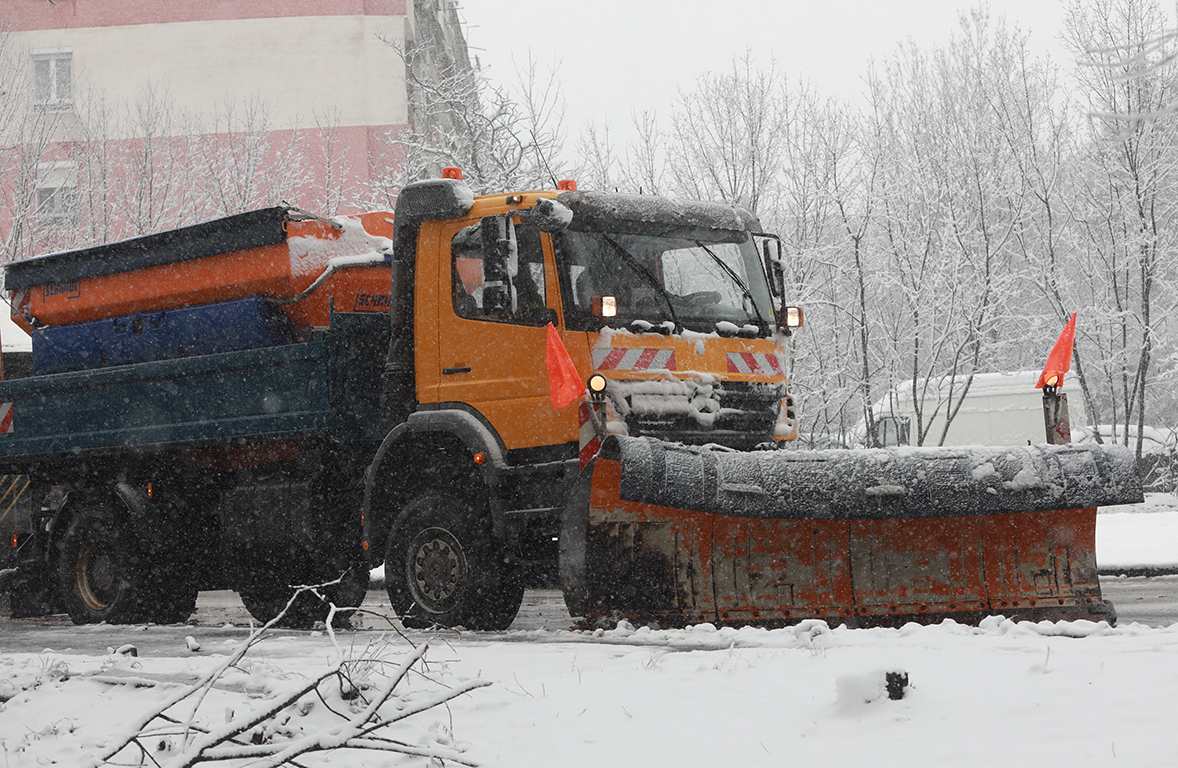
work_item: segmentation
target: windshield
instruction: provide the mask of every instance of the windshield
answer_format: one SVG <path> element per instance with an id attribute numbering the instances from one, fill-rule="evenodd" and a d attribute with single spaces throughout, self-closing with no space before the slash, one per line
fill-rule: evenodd
<path id="1" fill-rule="evenodd" d="M 772 305 L 766 280 L 752 238 L 746 237 L 744 243 L 720 242 L 631 234 L 565 231 L 556 236 L 566 293 L 566 316 L 583 330 L 607 326 L 645 330 L 647 324 L 665 331 L 686 329 L 702 332 L 769 334 L 772 323 Z M 610 316 L 609 297 L 616 306 L 616 314 Z M 603 296 L 607 308 L 602 310 Z"/>

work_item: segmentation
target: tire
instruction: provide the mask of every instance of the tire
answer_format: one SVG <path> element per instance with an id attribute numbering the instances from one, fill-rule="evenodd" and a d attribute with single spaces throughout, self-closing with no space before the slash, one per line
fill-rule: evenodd
<path id="1" fill-rule="evenodd" d="M 501 564 L 502 572 L 499 577 L 499 585 L 495 593 L 487 596 L 484 600 L 484 606 L 477 624 L 479 629 L 498 631 L 507 630 L 513 622 L 522 604 L 525 590 L 523 578 L 506 564 Z"/>
<path id="2" fill-rule="evenodd" d="M 171 542 L 160 552 L 151 556 L 150 577 L 144 589 L 142 602 L 146 613 L 152 622 L 159 624 L 175 624 L 185 622 L 195 610 L 198 593 L 197 566 L 190 554 L 183 552 L 180 545 Z"/>
<path id="3" fill-rule="evenodd" d="M 270 579 L 259 579 L 247 587 L 240 587 L 238 591 L 243 603 L 251 615 L 260 622 L 264 624 L 272 620 L 285 610 L 286 612 L 275 626 L 294 629 L 310 629 L 318 621 L 325 621 L 329 607 L 310 592 L 302 592 L 288 609 L 287 604 L 294 593 L 293 589 L 286 584 Z"/>
<path id="4" fill-rule="evenodd" d="M 146 568 L 138 550 L 137 543 L 126 524 L 115 516 L 107 505 L 97 501 L 87 501 L 74 517 L 61 540 L 57 562 L 57 576 L 59 593 L 67 613 L 76 624 L 106 622 L 114 624 L 136 623 L 144 620 L 143 600 Z"/>
<path id="5" fill-rule="evenodd" d="M 195 583 L 188 574 L 181 574 L 172 569 L 156 576 L 158 580 L 149 592 L 146 604 L 151 622 L 159 624 L 176 624 L 186 622 L 196 608 L 198 593 Z"/>
<path id="6" fill-rule="evenodd" d="M 385 567 L 386 584 L 391 606 L 406 627 L 415 628 L 464 626 L 469 629 L 500 629 L 511 623 L 522 599 L 522 584 L 519 591 L 519 602 L 515 598 L 515 584 L 505 584 L 499 547 L 494 540 L 487 516 L 482 506 L 450 492 L 432 491 L 419 496 L 407 505 L 395 530 L 391 532 L 386 550 Z"/>
<path id="7" fill-rule="evenodd" d="M 354 610 L 340 610 L 335 614 L 333 625 L 338 628 L 348 627 L 355 608 L 361 604 L 366 596 L 369 574 L 367 570 L 358 564 L 346 570 L 338 584 L 332 585 L 322 590 L 327 603 L 308 591 L 301 593 L 288 610 L 287 604 L 295 591 L 287 584 L 271 579 L 259 579 L 247 587 L 239 587 L 239 594 L 244 605 L 253 617 L 263 623 L 267 623 L 286 609 L 286 613 L 276 626 L 295 629 L 310 629 L 317 622 L 325 622 L 330 611 L 329 602 L 342 609 L 349 608 Z"/>

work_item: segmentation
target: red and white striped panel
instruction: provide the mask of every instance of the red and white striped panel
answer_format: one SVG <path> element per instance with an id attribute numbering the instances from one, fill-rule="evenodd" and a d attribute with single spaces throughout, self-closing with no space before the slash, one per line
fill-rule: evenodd
<path id="1" fill-rule="evenodd" d="M 785 372 L 782 358 L 777 354 L 755 353 L 738 353 L 728 352 L 727 357 L 727 372 L 732 373 L 739 373 L 770 376 L 784 376 Z"/>
<path id="2" fill-rule="evenodd" d="M 653 348 L 614 348 L 606 350 L 593 349 L 593 361 L 596 369 L 603 370 L 620 370 L 624 371 L 641 370 L 676 370 L 676 361 L 674 350 Z"/>
<path id="3" fill-rule="evenodd" d="M 597 433 L 590 414 L 590 408 L 600 408 L 604 413 L 605 403 L 589 403 L 581 402 L 578 410 L 579 422 L 579 447 L 580 469 L 583 470 L 589 461 L 597 454 L 601 447 L 602 439 Z"/>
<path id="4" fill-rule="evenodd" d="M 0 403 L 0 434 L 9 434 L 13 432 L 13 403 L 9 402 Z"/>

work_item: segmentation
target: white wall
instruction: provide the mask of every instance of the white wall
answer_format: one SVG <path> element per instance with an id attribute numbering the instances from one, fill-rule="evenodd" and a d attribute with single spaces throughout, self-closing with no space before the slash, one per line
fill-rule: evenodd
<path id="1" fill-rule="evenodd" d="M 257 94 L 273 107 L 272 128 L 314 127 L 313 110 L 322 114 L 339 109 L 342 126 L 404 124 L 407 116 L 402 60 L 380 38 L 403 41 L 405 16 L 321 16 L 207 21 L 18 32 L 25 48 L 72 48 L 76 101 L 89 89 L 112 100 L 134 102 L 148 83 L 163 83 L 178 108 L 209 116 L 230 97 L 241 99 Z"/>
<path id="2" fill-rule="evenodd" d="M 4 351 L 31 351 L 31 339 L 25 332 L 10 319 L 7 306 L 0 305 L 0 342 Z"/>

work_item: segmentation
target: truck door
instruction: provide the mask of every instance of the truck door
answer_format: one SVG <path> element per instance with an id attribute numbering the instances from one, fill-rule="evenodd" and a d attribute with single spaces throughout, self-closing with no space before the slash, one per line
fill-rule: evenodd
<path id="1" fill-rule="evenodd" d="M 550 257 L 546 257 L 540 231 L 533 225 L 514 223 L 515 254 L 510 259 L 508 280 L 498 280 L 487 256 L 479 219 L 448 225 L 441 233 L 441 250 L 449 250 L 449 258 L 438 259 L 444 271 L 438 284 L 451 286 L 449 302 L 443 291 L 439 298 L 438 344 L 440 372 L 439 401 L 471 405 L 492 423 L 509 450 L 562 444 L 575 439 L 576 408 L 570 407 L 558 412 L 551 406 L 548 374 L 545 359 L 547 322 L 557 323 L 558 290 Z"/>

